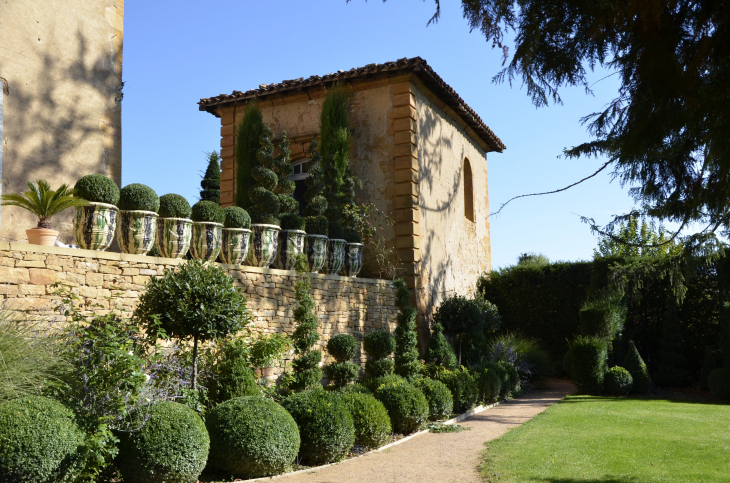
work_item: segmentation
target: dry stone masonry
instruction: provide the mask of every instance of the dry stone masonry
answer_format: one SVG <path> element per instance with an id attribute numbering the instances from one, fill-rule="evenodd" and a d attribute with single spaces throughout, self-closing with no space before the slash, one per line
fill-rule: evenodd
<path id="1" fill-rule="evenodd" d="M 58 292 L 61 285 L 79 298 L 84 313 L 102 315 L 112 312 L 129 317 L 135 309 L 139 297 L 151 277 L 161 276 L 165 269 L 172 268 L 185 261 L 145 256 L 0 242 L 0 292 L 5 308 L 27 312 L 30 317 L 56 321 L 66 320 L 60 311 L 61 298 Z M 351 334 L 359 340 L 372 330 L 381 329 L 394 330 L 397 311 L 394 305 L 395 292 L 391 281 L 314 274 L 312 278 L 312 295 L 316 303 L 322 339 L 318 345 L 324 347 L 331 336 L 341 333 Z M 254 323 L 254 330 L 261 333 L 292 333 L 295 327 L 293 312 L 295 302 L 293 289 L 299 275 L 290 271 L 220 264 L 245 294 Z"/>

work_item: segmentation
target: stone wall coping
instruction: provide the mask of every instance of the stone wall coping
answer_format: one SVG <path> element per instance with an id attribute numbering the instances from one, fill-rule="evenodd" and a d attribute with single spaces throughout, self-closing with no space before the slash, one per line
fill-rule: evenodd
<path id="1" fill-rule="evenodd" d="M 183 263 L 187 260 L 156 257 L 144 255 L 134 255 L 121 253 L 50 246 L 44 246 L 13 242 L 0 242 L 0 251 L 7 251 L 40 253 L 117 261 L 166 265 L 178 265 Z M 241 265 L 235 265 L 215 263 L 225 269 L 233 269 L 245 272 L 286 276 L 297 276 L 296 271 L 264 268 Z M 310 273 L 313 279 L 359 282 L 382 286 L 392 286 L 393 282 L 391 280 L 351 277 Z"/>

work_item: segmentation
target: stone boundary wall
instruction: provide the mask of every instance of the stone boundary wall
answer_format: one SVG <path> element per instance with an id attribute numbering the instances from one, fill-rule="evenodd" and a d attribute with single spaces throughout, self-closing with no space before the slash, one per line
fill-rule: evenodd
<path id="1" fill-rule="evenodd" d="M 63 284 L 80 298 L 83 313 L 103 315 L 111 312 L 130 317 L 150 277 L 161 276 L 164 270 L 182 264 L 183 260 L 55 247 L 46 247 L 17 243 L 0 242 L 0 297 L 6 309 L 28 312 L 28 316 L 58 321 L 66 320 L 59 310 L 61 300 L 56 283 Z M 312 295 L 316 303 L 321 339 L 319 344 L 323 350 L 329 337 L 341 333 L 348 333 L 360 340 L 371 331 L 379 329 L 394 330 L 396 321 L 395 292 L 392 281 L 312 274 Z M 293 317 L 294 301 L 294 286 L 299 276 L 292 271 L 233 265 L 218 264 L 230 275 L 245 294 L 254 323 L 254 332 L 292 334 L 295 327 Z M 360 353 L 356 362 L 365 363 L 365 353 Z"/>

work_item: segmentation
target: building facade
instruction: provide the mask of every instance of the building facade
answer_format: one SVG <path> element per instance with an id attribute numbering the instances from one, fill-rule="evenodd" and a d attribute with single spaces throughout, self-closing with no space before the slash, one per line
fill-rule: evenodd
<path id="1" fill-rule="evenodd" d="M 47 180 L 54 189 L 64 182 L 72 187 L 76 180 L 85 174 L 102 173 L 121 183 L 121 91 L 124 0 L 5 0 L 0 7 L 0 83 L 2 87 L 0 98 L 0 175 L 3 193 L 19 193 L 28 190 L 26 181 Z M 36 227 L 36 221 L 28 211 L 13 207 L 0 207 L 0 241 L 26 241 L 25 229 Z M 51 220 L 55 229 L 60 230 L 60 240 L 66 243 L 74 243 L 72 224 L 73 210 L 69 210 Z"/>
<path id="2" fill-rule="evenodd" d="M 465 294 L 473 291 L 479 274 L 491 270 L 491 256 L 487 164 L 487 152 L 502 152 L 505 146 L 468 105 L 420 58 L 411 58 L 276 84 L 262 85 L 257 89 L 201 99 L 199 108 L 220 118 L 222 170 L 221 201 L 223 206 L 233 205 L 235 197 L 235 132 L 248 103 L 257 100 L 265 118 L 277 137 L 285 130 L 291 141 L 292 159 L 295 165 L 306 163 L 308 143 L 318 135 L 321 104 L 327 92 L 335 83 L 351 92 L 350 119 L 353 140 L 349 160 L 363 187 L 356 190 L 358 202 L 374 204 L 395 223 L 384 225 L 384 238 L 395 250 L 418 308 L 421 340 L 428 337 L 428 322 L 435 307 L 446 297 L 454 293 Z M 307 173 L 295 168 L 295 176 L 304 177 Z"/>

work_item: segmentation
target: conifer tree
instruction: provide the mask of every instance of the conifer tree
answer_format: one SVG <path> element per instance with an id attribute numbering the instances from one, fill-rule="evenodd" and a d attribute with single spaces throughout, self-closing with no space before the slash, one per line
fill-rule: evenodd
<path id="1" fill-rule="evenodd" d="M 279 146 L 279 153 L 275 159 L 274 170 L 278 177 L 278 184 L 274 191 L 277 196 L 279 203 L 279 212 L 282 229 L 300 230 L 304 229 L 305 223 L 303 219 L 299 216 L 299 202 L 292 196 L 296 188 L 295 182 L 289 179 L 293 171 L 293 167 L 291 163 L 290 156 L 289 141 L 285 130 L 282 133 L 282 140 Z"/>
<path id="2" fill-rule="evenodd" d="M 421 365 L 418 358 L 416 324 L 417 310 L 410 305 L 410 299 L 411 293 L 403 279 L 399 279 L 394 282 L 396 289 L 396 306 L 399 310 L 395 332 L 396 345 L 395 356 L 395 373 L 403 377 L 408 377 L 415 376 L 420 371 Z"/>
<path id="3" fill-rule="evenodd" d="M 264 125 L 263 133 L 260 138 L 260 145 L 257 155 L 257 165 L 251 169 L 251 175 L 255 183 L 248 193 L 252 206 L 248 209 L 252 222 L 256 224 L 266 224 L 279 225 L 278 216 L 280 205 L 278 196 L 273 192 L 278 184 L 278 177 L 273 170 L 276 162 L 273 153 L 273 132 L 268 126 Z"/>
<path id="4" fill-rule="evenodd" d="M 692 377 L 690 372 L 687 368 L 686 360 L 683 354 L 684 350 L 679 319 L 679 311 L 673 298 L 668 298 L 666 308 L 663 315 L 663 329 L 662 338 L 660 341 L 660 349 L 657 353 L 657 370 L 654 379 L 658 386 L 686 387 L 692 383 Z"/>
<path id="5" fill-rule="evenodd" d="M 347 111 L 349 96 L 342 88 L 336 87 L 330 91 L 323 103 L 320 119 L 320 133 L 321 143 L 320 148 L 322 156 L 325 188 L 323 194 L 327 201 L 327 206 L 325 214 L 328 220 L 329 238 L 344 238 L 341 202 L 343 197 L 342 192 L 349 161 L 349 149 L 351 141 Z"/>
<path id="6" fill-rule="evenodd" d="M 633 381 L 632 392 L 637 393 L 642 393 L 649 392 L 651 389 L 653 384 L 646 365 L 639 353 L 633 341 L 629 341 L 629 345 L 628 350 L 624 359 L 623 366 L 631 374 Z"/>
<path id="7" fill-rule="evenodd" d="M 426 354 L 426 362 L 440 365 L 448 369 L 453 370 L 458 369 L 457 357 L 452 346 L 448 341 L 443 333 L 443 325 L 435 322 L 432 326 L 432 334 L 428 346 Z"/>
<path id="8" fill-rule="evenodd" d="M 200 199 L 204 201 L 211 201 L 220 204 L 220 193 L 221 175 L 219 161 L 220 159 L 218 154 L 215 150 L 208 154 L 208 166 L 201 182 Z"/>
<path id="9" fill-rule="evenodd" d="M 255 101 L 247 105 L 244 115 L 238 127 L 236 134 L 236 194 L 235 205 L 249 210 L 253 204 L 249 197 L 250 190 L 254 187 L 255 181 L 252 175 L 252 169 L 258 166 L 257 155 L 260 148 L 261 137 L 264 133 L 263 113 Z"/>
<path id="10" fill-rule="evenodd" d="M 327 208 L 327 200 L 322 194 L 325 188 L 323 179 L 322 162 L 322 158 L 318 150 L 318 144 L 315 138 L 310 144 L 308 152 L 311 160 L 307 163 L 307 170 L 309 174 L 305 181 L 307 188 L 304 194 L 304 198 L 307 204 L 304 210 L 306 229 L 307 233 L 313 235 L 328 235 L 328 231 L 327 227 L 328 221 L 324 214 Z"/>
<path id="11" fill-rule="evenodd" d="M 305 390 L 319 385 L 322 378 L 323 372 L 319 364 L 322 359 L 322 352 L 313 349 L 320 338 L 317 331 L 318 320 L 314 311 L 316 306 L 311 294 L 311 282 L 307 270 L 306 258 L 301 254 L 294 265 L 300 279 L 295 285 L 295 298 L 297 303 L 293 313 L 297 326 L 292 336 L 296 357 L 292 364 L 294 370 L 288 387 L 293 390 Z"/>

